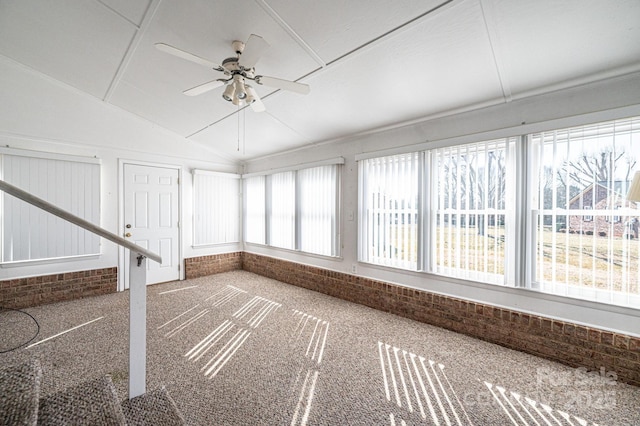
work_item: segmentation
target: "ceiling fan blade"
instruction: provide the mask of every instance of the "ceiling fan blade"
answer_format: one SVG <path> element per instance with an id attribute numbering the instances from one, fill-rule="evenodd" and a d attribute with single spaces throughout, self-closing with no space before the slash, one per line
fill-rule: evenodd
<path id="1" fill-rule="evenodd" d="M 158 50 L 162 51 L 183 59 L 211 68 L 218 70 L 220 67 L 219 65 L 213 62 L 208 60 L 192 54 L 177 48 L 163 43 L 156 43 L 155 46 Z"/>
<path id="2" fill-rule="evenodd" d="M 222 86 L 225 84 L 224 80 L 214 80 L 209 82 L 196 86 L 187 90 L 183 91 L 183 94 L 190 96 L 196 96 L 206 92 Z"/>
<path id="3" fill-rule="evenodd" d="M 261 37 L 255 34 L 251 34 L 245 45 L 244 49 L 240 57 L 239 63 L 246 69 L 250 69 L 253 68 L 260 58 L 263 53 L 270 47 L 270 44 Z"/>
<path id="4" fill-rule="evenodd" d="M 255 81 L 259 84 L 268 86 L 284 90 L 295 92 L 301 94 L 308 94 L 310 91 L 310 86 L 306 84 L 265 76 L 256 76 Z"/>

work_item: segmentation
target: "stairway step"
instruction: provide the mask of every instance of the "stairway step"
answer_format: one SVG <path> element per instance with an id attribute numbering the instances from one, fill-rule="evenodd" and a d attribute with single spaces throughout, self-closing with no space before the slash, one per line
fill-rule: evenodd
<path id="1" fill-rule="evenodd" d="M 121 405 L 128 425 L 135 426 L 155 425 L 174 426 L 180 426 L 186 424 L 174 401 L 170 396 L 164 386 L 159 389 L 144 394 L 129 400 L 125 400 Z"/>
<path id="2" fill-rule="evenodd" d="M 36 425 L 38 414 L 38 406 L 42 373 L 41 365 L 38 360 L 30 360 L 30 361 L 19 365 L 3 368 L 0 372 L 0 425 Z"/>
<path id="3" fill-rule="evenodd" d="M 38 414 L 38 425 L 67 425 L 76 424 L 99 425 L 126 425 L 126 420 L 119 402 L 116 390 L 109 376 L 104 376 L 86 382 L 63 391 L 52 394 L 41 399 Z"/>

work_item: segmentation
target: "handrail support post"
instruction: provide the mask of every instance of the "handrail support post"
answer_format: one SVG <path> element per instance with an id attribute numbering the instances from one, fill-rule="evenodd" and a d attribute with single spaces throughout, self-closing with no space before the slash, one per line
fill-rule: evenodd
<path id="1" fill-rule="evenodd" d="M 142 395 L 146 392 L 146 286 L 147 258 L 140 254 L 130 250 L 129 269 L 130 284 L 129 288 L 130 306 L 130 319 L 129 372 L 129 399 Z"/>

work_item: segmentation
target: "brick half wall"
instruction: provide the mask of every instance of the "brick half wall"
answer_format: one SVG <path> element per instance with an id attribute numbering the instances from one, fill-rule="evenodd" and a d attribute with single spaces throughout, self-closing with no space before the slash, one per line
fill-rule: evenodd
<path id="1" fill-rule="evenodd" d="M 270 278 L 422 322 L 434 325 L 517 350 L 559 362 L 574 367 L 583 367 L 591 371 L 613 371 L 621 382 L 640 386 L 640 338 L 615 333 L 515 311 L 418 290 L 370 279 L 250 253 L 243 253 L 242 269 Z"/>
<path id="2" fill-rule="evenodd" d="M 243 252 L 234 252 L 232 253 L 228 253 L 190 258 L 184 259 L 185 267 L 185 279 L 191 279 L 223 272 L 242 269 Z"/>
<path id="3" fill-rule="evenodd" d="M 65 273 L 0 281 L 0 307 L 18 309 L 40 305 L 76 299 L 84 297 L 113 293 L 117 291 L 117 267 Z"/>

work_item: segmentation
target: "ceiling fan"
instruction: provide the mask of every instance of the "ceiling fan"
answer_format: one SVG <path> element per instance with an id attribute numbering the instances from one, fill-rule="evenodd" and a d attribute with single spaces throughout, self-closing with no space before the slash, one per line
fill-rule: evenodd
<path id="1" fill-rule="evenodd" d="M 281 79 L 256 74 L 255 65 L 263 54 L 270 46 L 263 38 L 252 33 L 246 43 L 237 40 L 232 42 L 232 47 L 237 56 L 224 59 L 220 65 L 213 62 L 164 43 L 155 43 L 156 48 L 162 51 L 192 62 L 209 67 L 216 71 L 223 73 L 226 77 L 207 82 L 186 90 L 182 93 L 189 96 L 195 96 L 226 85 L 222 98 L 238 106 L 248 104 L 256 112 L 265 111 L 265 106 L 252 86 L 248 82 L 254 82 L 258 84 L 302 94 L 308 94 L 310 90 L 309 85 Z"/>

